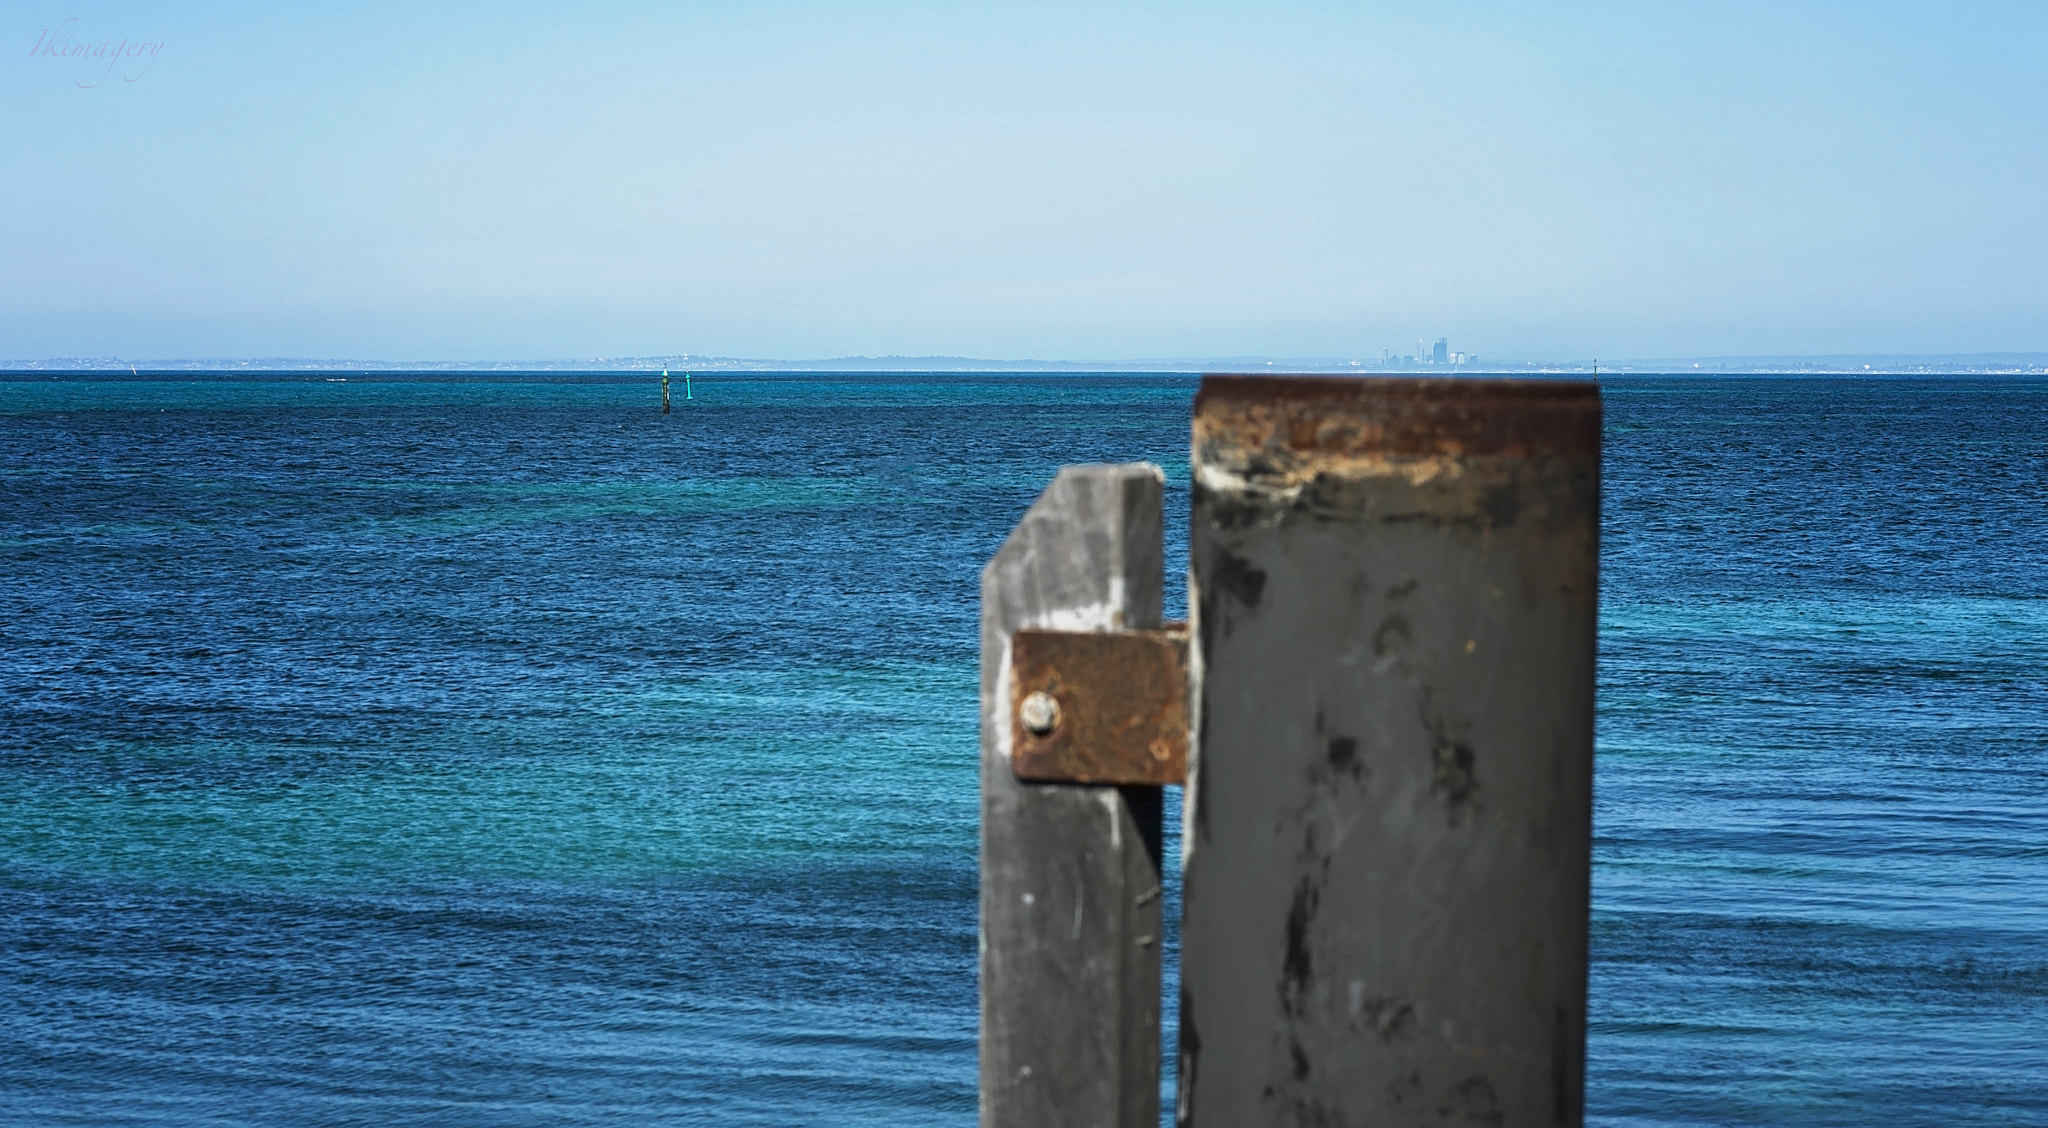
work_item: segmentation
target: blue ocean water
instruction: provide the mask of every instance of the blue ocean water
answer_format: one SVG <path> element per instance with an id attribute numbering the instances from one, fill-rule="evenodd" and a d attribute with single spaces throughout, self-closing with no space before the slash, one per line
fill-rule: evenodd
<path id="1" fill-rule="evenodd" d="M 1170 574 L 1184 562 L 1189 377 L 728 376 L 706 379 L 666 418 L 646 377 L 332 375 L 0 378 L 0 1123 L 18 1124 L 970 1124 L 974 1112 L 976 603 L 978 569 L 1061 463 L 1146 458 L 1168 468 Z M 1640 379 L 1609 381 L 1589 1119 L 1600 1124 L 2048 1124 L 2048 381 L 2009 379 Z"/>

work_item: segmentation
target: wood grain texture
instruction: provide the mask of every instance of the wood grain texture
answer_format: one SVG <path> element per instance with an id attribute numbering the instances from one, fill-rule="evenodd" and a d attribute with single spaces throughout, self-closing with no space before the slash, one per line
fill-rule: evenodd
<path id="1" fill-rule="evenodd" d="M 1010 766 L 1010 638 L 1020 627 L 1100 631 L 1159 627 L 1162 577 L 1161 471 L 1150 464 L 1064 467 L 983 571 L 981 637 L 981 940 L 980 1123 L 988 1128 L 1136 1128 L 1157 1125 L 1159 1084 L 1160 788 L 1021 782 Z"/>

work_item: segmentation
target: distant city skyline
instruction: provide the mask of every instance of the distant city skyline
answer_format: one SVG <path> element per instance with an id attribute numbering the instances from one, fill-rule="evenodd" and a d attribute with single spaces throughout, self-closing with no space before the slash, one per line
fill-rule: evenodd
<path id="1" fill-rule="evenodd" d="M 328 357 L 445 362 L 696 352 L 734 357 L 929 355 L 1056 359 L 1241 356 L 1412 357 L 1415 368 L 1470 370 L 1503 358 L 1990 352 L 2048 349 L 2048 72 L 2035 57 L 2048 35 L 2048 7 L 2013 2 L 1904 7 L 1801 5 L 1354 6 L 1016 5 L 499 5 L 488 13 L 375 1 L 346 8 L 88 3 L 0 20 L 10 175 L 0 179 L 0 357 Z"/>

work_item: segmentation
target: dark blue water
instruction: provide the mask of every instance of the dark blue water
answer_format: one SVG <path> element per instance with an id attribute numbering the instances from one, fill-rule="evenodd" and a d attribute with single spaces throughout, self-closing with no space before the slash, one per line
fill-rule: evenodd
<path id="1" fill-rule="evenodd" d="M 1168 467 L 1172 573 L 1184 558 L 1186 432 L 1193 380 L 1163 377 L 789 377 L 707 379 L 665 419 L 646 379 L 357 376 L 0 380 L 0 1123 L 15 1124 L 970 1124 L 974 1108 L 976 604 L 978 569 L 1060 463 L 1148 458 Z M 1685 379 L 1610 382 L 1589 1109 L 1612 1124 L 2048 1124 L 2048 381 Z"/>

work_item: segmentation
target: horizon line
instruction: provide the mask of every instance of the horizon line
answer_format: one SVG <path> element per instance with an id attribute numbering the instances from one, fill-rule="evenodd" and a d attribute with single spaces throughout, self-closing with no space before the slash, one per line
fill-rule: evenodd
<path id="1" fill-rule="evenodd" d="M 1766 354 L 1531 361 L 1473 357 L 1466 363 L 1435 363 L 1428 360 L 1316 357 L 1278 357 L 1263 355 L 1067 360 L 981 358 L 941 354 L 853 356 L 812 359 L 769 359 L 709 356 L 685 353 L 644 356 L 504 360 L 369 360 L 352 358 L 264 357 L 129 358 L 114 356 L 0 360 L 0 372 L 108 372 L 149 367 L 152 373 L 209 371 L 284 372 L 341 371 L 380 372 L 651 372 L 664 367 L 719 371 L 786 372 L 1142 372 L 1173 373 L 1238 372 L 1367 373 L 1532 374 L 1578 372 L 1644 373 L 1715 372 L 1734 374 L 1908 374 L 1940 372 L 1958 374 L 2048 370 L 2048 352 L 1988 351 L 1964 353 L 1864 353 Z"/>

